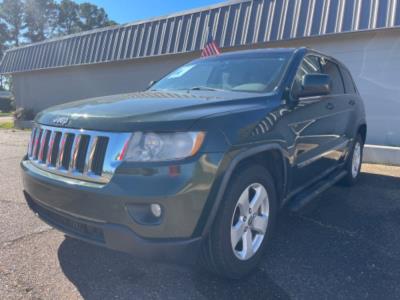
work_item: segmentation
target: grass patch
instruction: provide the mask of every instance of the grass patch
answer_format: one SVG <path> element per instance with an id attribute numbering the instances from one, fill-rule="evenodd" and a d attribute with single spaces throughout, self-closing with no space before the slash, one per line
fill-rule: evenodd
<path id="1" fill-rule="evenodd" d="M 11 112 L 1 112 L 0 110 L 0 117 L 7 116 L 11 116 L 14 114 Z"/>
<path id="2" fill-rule="evenodd" d="M 14 122 L 3 122 L 5 123 L 0 123 L 0 129 L 10 129 L 14 128 Z"/>

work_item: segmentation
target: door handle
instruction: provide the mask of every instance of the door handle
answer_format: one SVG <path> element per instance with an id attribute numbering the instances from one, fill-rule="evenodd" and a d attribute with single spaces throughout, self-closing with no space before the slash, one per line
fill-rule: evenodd
<path id="1" fill-rule="evenodd" d="M 329 102 L 326 106 L 327 109 L 330 110 L 334 109 L 335 105 L 334 107 L 334 104 L 330 103 Z"/>
<path id="2" fill-rule="evenodd" d="M 348 103 L 350 103 L 348 104 L 354 106 L 356 103 L 354 99 L 350 99 Z"/>

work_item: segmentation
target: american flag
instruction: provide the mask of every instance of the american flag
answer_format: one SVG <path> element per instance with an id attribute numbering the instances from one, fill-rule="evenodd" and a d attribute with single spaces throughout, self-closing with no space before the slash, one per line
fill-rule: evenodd
<path id="1" fill-rule="evenodd" d="M 213 39 L 212 34 L 209 34 L 208 36 L 208 40 L 201 53 L 201 57 L 205 57 L 210 56 L 217 55 L 221 54 L 221 51 L 218 46 L 215 40 Z"/>

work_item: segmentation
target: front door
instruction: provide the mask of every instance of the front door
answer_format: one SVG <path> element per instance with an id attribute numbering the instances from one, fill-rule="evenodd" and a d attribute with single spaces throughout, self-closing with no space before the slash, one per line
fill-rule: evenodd
<path id="1" fill-rule="evenodd" d="M 341 122 L 343 110 L 340 99 L 343 97 L 344 90 L 342 78 L 332 77 L 332 65 L 327 65 L 328 61 L 317 55 L 308 55 L 303 60 L 296 75 L 292 88 L 292 95 L 296 95 L 296 89 L 301 88 L 302 79 L 305 74 L 314 73 L 326 73 L 330 75 L 332 80 L 331 93 L 327 95 L 308 97 L 297 99 L 290 107 L 291 112 L 288 116 L 287 121 L 287 125 L 293 135 L 293 143 L 290 147 L 292 159 L 293 176 L 291 182 L 292 191 L 306 186 L 319 175 L 327 174 L 335 168 L 342 156 L 347 144 L 341 128 L 344 128 L 337 122 Z"/>

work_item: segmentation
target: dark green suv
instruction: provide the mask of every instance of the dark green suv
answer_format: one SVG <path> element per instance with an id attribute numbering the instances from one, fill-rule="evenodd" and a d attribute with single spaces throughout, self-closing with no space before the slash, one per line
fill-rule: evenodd
<path id="1" fill-rule="evenodd" d="M 143 92 L 110 96 L 64 104 L 47 110 L 37 115 L 27 155 L 22 162 L 25 195 L 29 205 L 42 219 L 70 236 L 153 260 L 202 262 L 211 270 L 231 278 L 243 276 L 255 268 L 268 244 L 280 207 L 298 211 L 322 191 L 339 181 L 349 185 L 354 184 L 359 174 L 366 135 L 366 121 L 363 103 L 347 68 L 333 58 L 306 48 L 294 49 L 269 49 L 235 52 L 193 61 L 177 69 Z"/>

